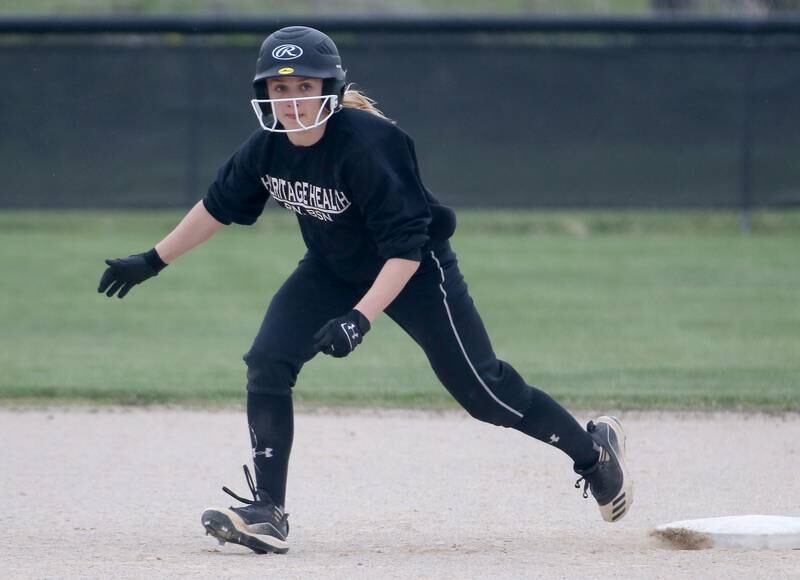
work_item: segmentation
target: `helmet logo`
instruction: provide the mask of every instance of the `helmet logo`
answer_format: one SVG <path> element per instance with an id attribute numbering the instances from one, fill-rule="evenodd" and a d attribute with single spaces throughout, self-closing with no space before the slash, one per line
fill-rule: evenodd
<path id="1" fill-rule="evenodd" d="M 294 68 L 290 67 L 283 67 L 278 70 L 278 73 L 282 75 L 286 75 L 290 74 L 294 72 Z"/>
<path id="2" fill-rule="evenodd" d="M 273 59 L 282 60 L 291 60 L 300 57 L 303 53 L 302 48 L 296 45 L 290 44 L 284 44 L 275 48 L 272 52 Z"/>

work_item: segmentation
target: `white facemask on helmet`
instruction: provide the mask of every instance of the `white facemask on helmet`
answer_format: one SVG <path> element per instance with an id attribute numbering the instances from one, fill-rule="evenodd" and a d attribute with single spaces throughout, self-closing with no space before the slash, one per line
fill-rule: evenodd
<path id="1" fill-rule="evenodd" d="M 267 131 L 279 133 L 291 133 L 309 130 L 323 125 L 333 114 L 339 106 L 339 97 L 333 94 L 318 96 L 269 99 L 252 99 L 251 104 L 262 128 Z M 291 102 L 296 120 L 300 127 L 292 129 L 287 129 L 279 126 L 276 104 Z M 312 124 L 307 125 L 300 119 L 297 101 L 310 101 L 312 100 L 320 101 L 319 108 Z M 264 114 L 268 103 L 272 114 Z"/>

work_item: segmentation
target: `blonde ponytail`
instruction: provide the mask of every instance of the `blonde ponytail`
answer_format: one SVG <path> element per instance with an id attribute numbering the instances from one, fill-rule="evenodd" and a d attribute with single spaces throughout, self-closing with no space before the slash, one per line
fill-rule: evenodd
<path id="1" fill-rule="evenodd" d="M 352 88 L 354 84 L 349 84 L 345 89 L 342 106 L 345 107 L 358 109 L 366 111 L 379 117 L 391 121 L 381 110 L 376 107 L 376 102 L 357 89 Z"/>

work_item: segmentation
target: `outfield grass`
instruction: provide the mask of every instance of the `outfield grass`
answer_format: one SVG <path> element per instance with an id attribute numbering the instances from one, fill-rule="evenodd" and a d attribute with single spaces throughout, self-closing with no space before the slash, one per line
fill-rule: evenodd
<path id="1" fill-rule="evenodd" d="M 800 213 L 757 213 L 752 235 L 739 234 L 735 213 L 618 213 L 460 212 L 460 226 L 453 243 L 499 356 L 513 364 L 529 380 L 574 408 L 729 408 L 800 410 Z M 0 400 L 216 404 L 242 401 L 245 368 L 240 356 L 248 347 L 271 295 L 302 255 L 301 240 L 291 215 L 270 211 L 255 228 L 231 227 L 120 301 L 95 293 L 105 258 L 149 249 L 181 216 L 175 212 L 6 212 L 0 212 Z M 319 356 L 305 367 L 295 392 L 305 403 L 441 407 L 453 406 L 416 346 L 383 317 L 354 355 L 342 361 Z"/>

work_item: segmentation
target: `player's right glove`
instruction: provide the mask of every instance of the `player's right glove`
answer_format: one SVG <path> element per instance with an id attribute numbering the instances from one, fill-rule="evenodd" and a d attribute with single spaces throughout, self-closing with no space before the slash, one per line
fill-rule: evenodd
<path id="1" fill-rule="evenodd" d="M 104 261 L 108 266 L 101 278 L 98 288 L 99 293 L 105 292 L 109 298 L 118 292 L 118 298 L 123 298 L 130 290 L 134 286 L 156 275 L 168 265 L 160 257 L 154 248 L 147 252 L 129 256 L 128 258 L 108 259 Z"/>
<path id="2" fill-rule="evenodd" d="M 371 326 L 369 320 L 358 310 L 353 309 L 345 315 L 328 321 L 314 336 L 314 350 L 338 358 L 346 357 L 362 342 L 364 334 L 369 331 Z"/>

